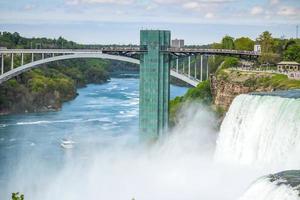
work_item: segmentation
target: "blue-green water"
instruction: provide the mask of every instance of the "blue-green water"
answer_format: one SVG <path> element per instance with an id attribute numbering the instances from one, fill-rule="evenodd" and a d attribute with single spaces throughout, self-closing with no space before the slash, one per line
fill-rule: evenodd
<path id="1" fill-rule="evenodd" d="M 8 199 L 11 192 L 18 191 L 23 191 L 35 199 L 34 193 L 44 187 L 45 183 L 45 172 L 49 176 L 59 173 L 62 168 L 71 160 L 74 162 L 87 162 L 91 149 L 104 149 L 111 144 L 114 138 L 121 137 L 130 136 L 133 143 L 138 141 L 138 107 L 139 99 L 138 84 L 139 80 L 136 78 L 129 78 L 125 79 L 113 78 L 109 83 L 101 85 L 89 85 L 86 88 L 78 89 L 79 95 L 75 100 L 65 103 L 61 111 L 57 112 L 25 114 L 20 115 L 0 116 L 0 199 Z M 75 147 L 71 150 L 63 149 L 60 145 L 60 140 L 64 138 L 70 138 L 76 142 Z M 171 98 L 184 94 L 187 88 L 174 86 L 171 86 Z"/>

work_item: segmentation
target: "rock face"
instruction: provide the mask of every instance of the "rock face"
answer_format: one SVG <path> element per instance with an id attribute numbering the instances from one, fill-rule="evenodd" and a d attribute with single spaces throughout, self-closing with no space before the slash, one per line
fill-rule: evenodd
<path id="1" fill-rule="evenodd" d="M 222 109 L 227 112 L 232 102 L 235 97 L 241 94 L 245 94 L 253 92 L 270 92 L 274 90 L 274 88 L 270 86 L 254 84 L 259 80 L 257 79 L 268 78 L 273 75 L 267 74 L 261 74 L 243 73 L 236 71 L 223 70 L 223 72 L 219 74 L 211 76 L 211 89 L 213 97 L 213 102 L 215 106 Z"/>
<path id="2" fill-rule="evenodd" d="M 0 105 L 0 115 L 20 113 L 45 112 L 60 110 L 63 102 L 68 101 L 74 99 L 77 95 L 75 87 L 68 91 L 64 93 L 54 90 L 55 91 L 39 92 L 30 92 L 30 90 L 23 85 L 19 85 L 18 87 L 13 89 L 11 88 L 6 88 L 0 87 L 2 93 L 9 99 L 13 99 L 13 103 L 6 104 L 5 106 Z"/>

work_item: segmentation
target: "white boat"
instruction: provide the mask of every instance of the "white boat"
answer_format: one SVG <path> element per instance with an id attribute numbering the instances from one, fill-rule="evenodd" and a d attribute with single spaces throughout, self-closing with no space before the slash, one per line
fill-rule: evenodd
<path id="1" fill-rule="evenodd" d="M 61 140 L 61 146 L 66 149 L 70 149 L 74 147 L 75 142 L 71 140 L 66 139 L 62 139 L 64 140 Z"/>

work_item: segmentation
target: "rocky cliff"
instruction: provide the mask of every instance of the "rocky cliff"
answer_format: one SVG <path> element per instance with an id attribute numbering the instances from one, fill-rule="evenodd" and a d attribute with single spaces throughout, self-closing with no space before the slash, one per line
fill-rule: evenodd
<path id="1" fill-rule="evenodd" d="M 231 103 L 236 96 L 240 94 L 244 94 L 254 92 L 268 92 L 276 90 L 280 90 L 293 89 L 300 88 L 300 81 L 292 80 L 288 79 L 285 75 L 262 72 L 259 73 L 255 72 L 251 72 L 241 71 L 230 69 L 224 69 L 211 76 L 211 89 L 213 97 L 213 102 L 216 107 L 225 111 L 228 110 Z"/>

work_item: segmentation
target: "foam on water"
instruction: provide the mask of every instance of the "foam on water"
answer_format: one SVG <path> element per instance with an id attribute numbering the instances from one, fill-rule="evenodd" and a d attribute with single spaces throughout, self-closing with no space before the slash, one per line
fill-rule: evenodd
<path id="1" fill-rule="evenodd" d="M 82 121 L 82 119 L 69 119 L 67 120 L 62 120 L 46 121 L 29 121 L 21 122 L 17 122 L 16 125 L 33 125 L 46 124 L 61 123 L 70 123 Z"/>

